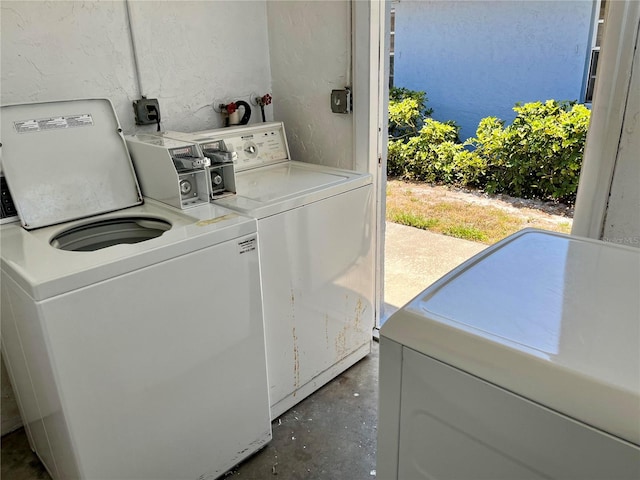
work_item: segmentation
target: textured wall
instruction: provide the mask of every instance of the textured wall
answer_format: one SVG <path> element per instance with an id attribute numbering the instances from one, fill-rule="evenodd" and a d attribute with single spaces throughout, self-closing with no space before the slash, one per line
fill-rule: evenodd
<path id="1" fill-rule="evenodd" d="M 506 1 L 402 1 L 393 4 L 396 10 L 395 45 L 395 85 L 426 91 L 429 100 L 428 105 L 434 109 L 434 118 L 441 120 L 455 120 L 462 128 L 461 136 L 463 140 L 474 135 L 480 119 L 486 116 L 496 116 L 508 122 L 515 118 L 512 108 L 515 103 L 549 99 L 568 100 L 580 100 L 587 52 L 591 44 L 589 37 L 592 7 L 591 0 L 553 1 L 512 0 Z"/>
<path id="2" fill-rule="evenodd" d="M 222 119 L 209 105 L 216 99 L 248 99 L 251 92 L 263 94 L 271 90 L 265 1 L 244 2 L 222 1 L 211 2 L 181 1 L 132 1 L 132 22 L 139 60 L 143 93 L 159 99 L 164 129 L 201 129 L 222 126 Z M 136 131 L 131 102 L 139 96 L 134 74 L 133 59 L 127 23 L 125 3 L 121 1 L 53 2 L 2 1 L 2 79 L 1 100 L 3 104 L 85 97 L 106 97 L 112 99 L 125 133 Z M 259 109 L 255 106 L 252 121 L 259 120 Z M 140 130 L 154 130 L 151 126 L 136 128 Z"/>
<path id="3" fill-rule="evenodd" d="M 332 89 L 345 88 L 347 80 L 347 65 L 349 60 L 350 24 L 348 5 L 345 1 L 326 2 L 314 1 L 276 2 L 269 1 L 267 5 L 269 32 L 269 42 L 274 98 L 274 117 L 285 122 L 292 158 L 297 160 L 349 169 L 353 168 L 353 148 L 352 115 L 334 114 L 330 108 L 330 93 Z"/>
<path id="4" fill-rule="evenodd" d="M 271 91 L 271 83 L 265 1 L 208 1 L 192 2 L 166 1 L 148 2 L 132 1 L 132 22 L 134 27 L 136 44 L 139 54 L 139 60 L 143 85 L 149 95 L 160 98 L 161 104 L 172 115 L 163 122 L 164 129 L 178 129 L 193 130 L 222 126 L 222 117 L 207 106 L 215 99 L 249 101 L 251 93 L 262 95 Z M 259 108 L 254 106 L 250 124 L 261 120 Z M 268 106 L 266 111 L 270 116 L 272 109 Z"/>

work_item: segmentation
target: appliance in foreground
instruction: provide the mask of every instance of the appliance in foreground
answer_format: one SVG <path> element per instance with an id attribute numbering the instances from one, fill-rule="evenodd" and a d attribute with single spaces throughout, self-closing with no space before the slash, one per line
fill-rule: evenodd
<path id="1" fill-rule="evenodd" d="M 440 279 L 395 314 L 381 328 L 380 397 L 377 475 L 386 479 L 570 479 L 640 479 L 640 250 L 597 241 L 526 229 L 485 250 Z"/>

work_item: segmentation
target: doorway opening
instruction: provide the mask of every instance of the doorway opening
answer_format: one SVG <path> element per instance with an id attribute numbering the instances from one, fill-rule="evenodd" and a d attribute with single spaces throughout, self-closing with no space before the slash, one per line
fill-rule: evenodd
<path id="1" fill-rule="evenodd" d="M 475 2 L 390 2 L 388 17 L 389 57 L 389 137 L 387 161 L 384 303 L 379 323 L 448 271 L 491 244 L 523 228 L 532 227 L 570 233 L 577 186 L 588 125 L 607 6 L 606 0 L 592 2 L 526 2 L 502 2 L 499 6 Z M 534 157 L 532 148 L 518 150 L 515 138 L 524 133 L 525 143 L 557 142 L 546 151 L 540 149 Z M 516 161 L 518 172 L 499 173 L 506 166 L 493 161 L 503 153 Z M 570 123 L 572 129 L 546 136 L 545 131 Z M 508 190 L 510 184 L 520 188 Z"/>

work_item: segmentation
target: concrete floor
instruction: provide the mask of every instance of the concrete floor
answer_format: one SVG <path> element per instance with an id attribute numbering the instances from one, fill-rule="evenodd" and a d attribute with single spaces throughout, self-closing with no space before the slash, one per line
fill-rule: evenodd
<path id="1" fill-rule="evenodd" d="M 469 258 L 485 249 L 487 245 L 442 235 L 403 225 L 386 222 L 385 245 L 385 273 L 384 294 L 385 306 L 381 321 L 383 323 L 394 311 L 403 306 L 439 278 Z"/>
<path id="2" fill-rule="evenodd" d="M 378 387 L 378 342 L 373 342 L 372 353 L 367 357 L 277 419 L 272 423 L 273 439 L 266 447 L 226 474 L 223 478 L 254 479 L 276 478 L 289 480 L 340 479 L 361 480 L 375 478 Z M 1 438 L 1 478 L 9 480 L 24 480 L 51 479 L 37 457 L 30 451 L 23 428 Z"/>

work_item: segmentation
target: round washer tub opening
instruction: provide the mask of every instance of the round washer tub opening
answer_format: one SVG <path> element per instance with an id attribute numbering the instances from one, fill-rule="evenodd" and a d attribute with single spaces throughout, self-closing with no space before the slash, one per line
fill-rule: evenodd
<path id="1" fill-rule="evenodd" d="M 120 244 L 134 244 L 158 237 L 171 228 L 171 224 L 164 220 L 147 217 L 129 217 L 102 220 L 71 228 L 55 236 L 50 242 L 53 247 L 68 251 L 94 251 Z"/>

